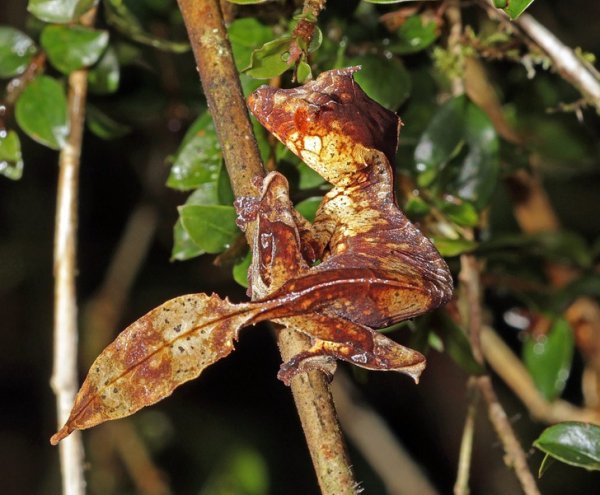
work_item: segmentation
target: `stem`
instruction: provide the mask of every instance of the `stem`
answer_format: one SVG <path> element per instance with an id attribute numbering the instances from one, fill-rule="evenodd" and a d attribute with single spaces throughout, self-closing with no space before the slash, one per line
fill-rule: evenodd
<path id="1" fill-rule="evenodd" d="M 76 252 L 78 184 L 87 90 L 87 70 L 77 70 L 70 75 L 68 81 L 69 88 L 68 105 L 70 128 L 69 136 L 59 155 L 59 176 L 57 190 L 57 203 L 54 244 L 54 366 L 51 385 L 56 396 L 57 410 L 57 422 L 59 427 L 67 420 L 78 388 L 77 353 L 78 337 L 76 289 L 75 285 L 76 269 Z M 77 432 L 59 445 L 63 495 L 81 495 L 85 493 L 85 482 L 83 469 L 84 455 L 81 433 Z M 82 25 L 92 25 L 95 17 L 95 8 L 82 18 Z"/>
<path id="2" fill-rule="evenodd" d="M 474 386 L 473 377 L 469 382 L 468 389 L 471 394 L 471 399 L 468 406 L 461 442 L 456 482 L 454 486 L 454 495 L 469 495 L 469 479 L 475 430 L 475 420 L 477 411 L 478 399 L 478 393 Z"/>
<path id="3" fill-rule="evenodd" d="M 499 402 L 494 390 L 489 376 L 476 377 L 477 386 L 488 406 L 488 412 L 489 418 L 507 454 L 505 460 L 509 466 L 513 467 L 523 490 L 526 495 L 541 495 L 538 489 L 534 478 L 527 464 L 526 456 L 516 437 L 504 410 Z"/>
<path id="4" fill-rule="evenodd" d="M 217 0 L 178 0 L 193 50 L 205 95 L 213 118 L 234 192 L 236 196 L 256 196 L 258 191 L 252 182 L 253 177 L 264 177 L 264 171 L 252 130 L 223 21 Z M 322 493 L 334 495 L 354 494 L 356 485 L 348 462 L 331 395 L 325 375 L 317 370 L 296 376 L 292 381 L 291 388 L 304 431 Z M 278 343 L 284 360 L 307 348 L 307 339 L 297 332 L 283 328 L 278 335 Z M 246 233 L 248 240 L 253 238 L 254 226 L 250 225 Z"/>

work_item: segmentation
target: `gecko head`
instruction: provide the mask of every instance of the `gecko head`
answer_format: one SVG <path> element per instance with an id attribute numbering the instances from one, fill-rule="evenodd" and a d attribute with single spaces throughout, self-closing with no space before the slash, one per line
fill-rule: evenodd
<path id="1" fill-rule="evenodd" d="M 366 166 L 368 154 L 374 150 L 382 151 L 392 163 L 396 150 L 400 120 L 396 114 L 386 109 L 368 97 L 353 79 L 353 74 L 361 67 L 352 67 L 324 72 L 315 80 L 294 89 L 280 89 L 263 86 L 250 95 L 248 99 L 249 108 L 261 123 L 294 153 L 324 178 L 334 184 L 341 184 Z"/>

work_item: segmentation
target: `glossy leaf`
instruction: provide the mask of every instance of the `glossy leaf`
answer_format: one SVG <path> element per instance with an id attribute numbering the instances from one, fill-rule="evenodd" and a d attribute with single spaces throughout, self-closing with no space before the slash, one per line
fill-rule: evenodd
<path id="1" fill-rule="evenodd" d="M 86 110 L 86 124 L 91 132 L 102 139 L 107 140 L 116 139 L 124 136 L 130 132 L 131 128 L 114 120 L 96 107 L 94 105 L 88 104 Z"/>
<path id="2" fill-rule="evenodd" d="M 98 0 L 29 0 L 27 9 L 32 14 L 43 21 L 51 23 L 67 23 L 75 21 L 83 14 L 92 8 L 96 4 Z"/>
<path id="3" fill-rule="evenodd" d="M 236 66 L 240 70 L 248 67 L 251 62 L 252 51 L 273 39 L 273 32 L 272 28 L 264 25 L 256 19 L 248 16 L 247 18 L 237 19 L 228 26 L 228 36 L 231 43 Z"/>
<path id="4" fill-rule="evenodd" d="M 252 51 L 250 66 L 245 69 L 245 73 L 253 78 L 262 79 L 268 79 L 278 76 L 290 68 L 287 62 L 292 39 L 290 35 L 285 35 L 277 39 L 266 43 L 261 47 Z"/>
<path id="5" fill-rule="evenodd" d="M 487 205 L 496 187 L 499 170 L 499 141 L 494 127 L 488 116 L 477 106 L 469 102 L 466 109 L 465 128 L 465 139 L 469 149 L 466 157 L 462 162 L 455 184 L 457 195 L 466 200 L 471 202 L 480 209 Z"/>
<path id="6" fill-rule="evenodd" d="M 362 70 L 355 75 L 355 80 L 368 95 L 374 100 L 383 106 L 393 111 L 397 110 L 410 94 L 411 88 L 411 84 L 410 77 L 402 62 L 396 58 L 388 59 L 370 55 L 366 56 L 354 57 L 348 61 L 349 65 L 358 65 L 362 66 Z M 388 81 L 388 84 L 382 84 L 382 81 Z"/>
<path id="7" fill-rule="evenodd" d="M 416 53 L 425 49 L 431 45 L 439 36 L 438 27 L 435 21 L 431 20 L 426 20 L 418 15 L 409 17 L 396 31 L 394 40 L 386 47 L 390 52 L 401 55 Z"/>
<path id="8" fill-rule="evenodd" d="M 523 360 L 537 388 L 546 399 L 551 401 L 559 397 L 563 390 L 569 377 L 574 348 L 574 341 L 572 329 L 567 321 L 561 318 L 556 321 L 548 334 L 539 337 L 531 336 L 525 343 L 523 347 Z"/>
<path id="9" fill-rule="evenodd" d="M 485 371 L 484 367 L 477 362 L 472 352 L 471 345 L 465 333 L 446 313 L 442 313 L 442 318 L 443 326 L 439 334 L 444 345 L 444 349 L 451 358 L 454 361 L 467 372 L 471 374 L 480 374 Z"/>
<path id="10" fill-rule="evenodd" d="M 550 456 L 560 461 L 570 465 L 583 468 L 587 470 L 600 470 L 600 426 L 596 425 L 579 422 L 563 422 L 551 426 L 545 429 L 539 437 L 534 441 L 533 445 Z"/>
<path id="11" fill-rule="evenodd" d="M 44 28 L 41 34 L 40 41 L 41 45 L 45 50 L 52 65 L 65 74 L 69 74 L 75 70 L 95 64 L 100 58 L 108 44 L 109 36 L 107 31 L 97 30 L 81 26 L 69 26 L 51 25 Z"/>
<path id="12" fill-rule="evenodd" d="M 105 16 L 107 23 L 126 36 L 137 42 L 165 51 L 175 53 L 184 53 L 190 50 L 190 45 L 186 42 L 173 41 L 155 36 L 144 29 L 140 21 L 122 0 L 106 0 L 103 4 L 105 8 Z"/>
<path id="13" fill-rule="evenodd" d="M 39 76 L 27 86 L 17 101 L 15 108 L 16 121 L 24 132 L 37 142 L 54 149 L 60 149 L 64 144 L 69 131 L 69 126 L 67 114 L 67 102 L 63 86 L 57 80 L 47 76 Z"/>
<path id="14" fill-rule="evenodd" d="M 232 206 L 218 205 L 185 205 L 178 208 L 182 225 L 194 243 L 203 250 L 208 253 L 218 253 L 228 248 L 239 234 L 239 231 L 236 225 L 236 214 L 235 210 Z"/>
<path id="15" fill-rule="evenodd" d="M 196 188 L 201 184 L 216 180 L 221 167 L 222 155 L 212 119 L 209 113 L 205 112 L 197 118 L 191 126 L 173 160 L 167 183 L 169 187 L 180 190 L 190 190 Z"/>
<path id="16" fill-rule="evenodd" d="M 418 181 L 421 186 L 427 187 L 437 178 L 440 172 L 452 158 L 457 154 L 459 146 L 463 143 L 464 135 L 466 98 L 461 96 L 451 99 L 439 108 L 421 137 L 415 149 L 414 157 Z"/>
<path id="17" fill-rule="evenodd" d="M 6 26 L 0 26 L 0 78 L 10 78 L 21 74 L 28 66 L 37 50 L 35 43 L 27 35 L 16 29 Z"/>
<path id="18" fill-rule="evenodd" d="M 12 131 L 0 131 L 0 174 L 12 180 L 17 180 L 22 177 L 23 167 L 23 161 L 21 151 L 21 145 L 20 140 L 16 132 Z"/>
<path id="19" fill-rule="evenodd" d="M 244 288 L 248 288 L 248 271 L 252 261 L 252 255 L 249 251 L 245 257 L 233 265 L 232 274 L 235 281 Z"/>
<path id="20" fill-rule="evenodd" d="M 513 20 L 518 18 L 533 2 L 535 0 L 494 0 L 494 5 L 499 8 L 505 11 Z"/>
<path id="21" fill-rule="evenodd" d="M 439 237 L 434 237 L 433 241 L 436 248 L 443 257 L 451 257 L 474 251 L 478 247 L 476 242 L 461 238 L 454 239 Z"/>
<path id="22" fill-rule="evenodd" d="M 110 94 L 116 92 L 119 86 L 120 78 L 120 68 L 118 59 L 115 50 L 109 46 L 97 64 L 88 71 L 88 85 L 90 92 L 97 94 Z"/>
<path id="23" fill-rule="evenodd" d="M 477 225 L 479 221 L 479 216 L 474 206 L 467 202 L 455 203 L 447 202 L 443 202 L 440 207 L 443 213 L 452 221 L 458 225 L 473 227 Z"/>

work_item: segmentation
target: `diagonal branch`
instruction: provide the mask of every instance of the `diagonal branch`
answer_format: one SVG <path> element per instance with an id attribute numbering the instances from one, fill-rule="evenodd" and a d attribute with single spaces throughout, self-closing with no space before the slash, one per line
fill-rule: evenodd
<path id="1" fill-rule="evenodd" d="M 178 0 L 198 67 L 202 84 L 215 125 L 235 196 L 257 196 L 257 191 L 251 180 L 257 176 L 264 176 L 264 171 L 252 131 L 222 17 L 217 0 Z M 347 458 L 331 395 L 325 375 L 317 370 L 296 376 L 292 381 L 291 387 L 320 485 L 323 494 L 338 495 L 354 494 L 356 485 Z M 278 333 L 278 342 L 284 361 L 308 347 L 306 339 L 297 332 L 283 329 Z M 246 232 L 249 239 L 253 236 L 254 229 L 251 224 Z"/>

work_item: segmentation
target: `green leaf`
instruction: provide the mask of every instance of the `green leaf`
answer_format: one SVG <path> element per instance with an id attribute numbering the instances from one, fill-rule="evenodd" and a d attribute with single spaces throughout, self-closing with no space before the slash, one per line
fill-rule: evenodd
<path id="1" fill-rule="evenodd" d="M 312 197 L 304 200 L 295 205 L 296 210 L 307 220 L 312 223 L 315 219 L 316 213 L 324 197 Z"/>
<path id="2" fill-rule="evenodd" d="M 88 127 L 91 132 L 102 139 L 107 140 L 116 139 L 122 137 L 130 132 L 132 130 L 129 126 L 119 123 L 101 111 L 96 107 L 88 103 L 86 111 L 86 122 Z"/>
<path id="3" fill-rule="evenodd" d="M 20 31 L 11 27 L 5 26 L 0 26 L 0 78 L 10 78 L 23 73 L 31 61 L 37 50 L 35 43 L 26 35 Z"/>
<path id="4" fill-rule="evenodd" d="M 468 153 L 461 165 L 458 177 L 454 182 L 457 194 L 462 198 L 471 202 L 480 209 L 488 204 L 497 184 L 499 169 L 499 141 L 493 124 L 485 112 L 475 105 L 469 102 L 466 109 L 465 130 L 465 139 L 468 146 Z"/>
<path id="5" fill-rule="evenodd" d="M 414 157 L 419 186 L 427 187 L 437 178 L 440 172 L 457 152 L 457 148 L 462 144 L 465 124 L 465 109 L 467 102 L 466 97 L 460 96 L 451 99 L 438 109 L 420 139 L 415 149 Z"/>
<path id="6" fill-rule="evenodd" d="M 545 429 L 539 437 L 534 441 L 533 445 L 542 451 L 558 460 L 570 465 L 583 468 L 587 470 L 600 470 L 600 426 L 579 422 L 564 422 L 556 424 Z"/>
<path id="7" fill-rule="evenodd" d="M 248 270 L 251 264 L 252 260 L 252 255 L 249 251 L 245 257 L 238 262 L 234 264 L 232 271 L 233 277 L 236 282 L 243 287 L 248 288 Z"/>
<path id="8" fill-rule="evenodd" d="M 21 151 L 21 145 L 20 140 L 16 132 L 12 131 L 7 132 L 3 130 L 0 130 L 0 174 L 12 180 L 18 180 L 22 177 L 23 167 L 23 163 Z"/>
<path id="9" fill-rule="evenodd" d="M 467 372 L 471 374 L 480 374 L 485 371 L 482 365 L 477 362 L 472 352 L 471 345 L 467 337 L 464 332 L 446 313 L 442 313 L 443 328 L 439 334 L 441 338 L 446 352 L 453 360 Z"/>
<path id="10" fill-rule="evenodd" d="M 386 47 L 390 52 L 401 55 L 416 53 L 425 49 L 431 45 L 439 37 L 438 28 L 436 22 L 432 20 L 427 21 L 417 14 L 408 18 L 396 31 L 396 39 L 391 42 L 391 44 Z"/>
<path id="11" fill-rule="evenodd" d="M 517 18 L 532 4 L 534 0 L 494 0 L 494 5 L 499 8 L 505 11 L 513 20 Z"/>
<path id="12" fill-rule="evenodd" d="M 395 58 L 388 59 L 371 55 L 366 55 L 352 58 L 348 61 L 349 65 L 361 65 L 363 69 L 354 75 L 355 80 L 361 87 L 371 98 L 390 110 L 395 111 L 406 99 L 410 95 L 411 87 L 411 83 L 410 76 L 403 64 L 399 59 Z"/>
<path id="13" fill-rule="evenodd" d="M 477 246 L 476 242 L 461 238 L 456 239 L 452 239 L 440 237 L 435 237 L 432 239 L 436 248 L 443 257 L 451 257 L 474 251 Z"/>
<path id="14" fill-rule="evenodd" d="M 222 155 L 212 119 L 208 112 L 203 112 L 191 126 L 174 158 L 170 173 L 167 182 L 168 187 L 180 190 L 188 190 L 193 189 L 204 183 L 216 180 L 221 167 Z"/>
<path id="15" fill-rule="evenodd" d="M 165 51 L 175 53 L 184 53 L 190 50 L 190 45 L 186 42 L 179 42 L 157 37 L 146 31 L 139 20 L 122 0 L 104 0 L 106 22 L 117 30 L 131 39 L 140 43 Z"/>
<path id="16" fill-rule="evenodd" d="M 312 77 L 312 72 L 311 68 L 309 64 L 303 61 L 298 64 L 296 71 L 296 78 L 298 83 L 303 83 L 308 79 Z"/>
<path id="17" fill-rule="evenodd" d="M 69 130 L 69 126 L 67 114 L 67 102 L 63 86 L 57 80 L 47 76 L 39 76 L 27 86 L 17 101 L 15 108 L 15 114 L 17 122 L 23 131 L 34 140 L 46 146 L 57 150 L 62 148 L 66 141 Z"/>
<path id="18" fill-rule="evenodd" d="M 75 21 L 83 14 L 92 8 L 97 2 L 97 0 L 29 0 L 27 9 L 32 14 L 43 21 L 51 23 L 67 23 Z"/>
<path id="19" fill-rule="evenodd" d="M 492 123 L 484 112 L 462 95 L 451 99 L 438 110 L 423 133 L 415 150 L 414 157 L 418 184 L 423 187 L 431 186 L 436 181 L 445 191 L 456 195 L 472 203 L 479 209 L 483 208 L 490 200 L 496 185 L 499 171 L 499 142 Z"/>
<path id="20" fill-rule="evenodd" d="M 448 202 L 444 202 L 439 205 L 442 211 L 450 220 L 459 225 L 464 226 L 473 227 L 477 225 L 479 221 L 479 216 L 476 209 L 471 203 L 465 202 L 458 203 Z"/>
<path id="21" fill-rule="evenodd" d="M 537 388 L 547 400 L 551 401 L 559 397 L 563 390 L 569 377 L 574 348 L 573 332 L 568 322 L 562 318 L 555 321 L 549 333 L 543 336 L 528 338 L 523 347 L 523 360 Z"/>
<path id="22" fill-rule="evenodd" d="M 298 186 L 300 190 L 311 189 L 320 186 L 326 182 L 324 178 L 315 171 L 299 160 L 295 162 L 299 175 L 299 182 Z"/>
<path id="23" fill-rule="evenodd" d="M 88 79 L 89 91 L 95 94 L 110 94 L 116 92 L 119 86 L 120 78 L 120 71 L 119 62 L 115 50 L 109 46 L 97 64 L 88 71 Z"/>
<path id="24" fill-rule="evenodd" d="M 249 66 L 251 62 L 251 56 L 254 49 L 270 41 L 273 37 L 273 32 L 272 28 L 264 25 L 254 18 L 249 17 L 236 20 L 229 25 L 228 30 L 228 36 L 231 43 L 236 67 L 241 70 Z"/>
<path id="25" fill-rule="evenodd" d="M 66 75 L 74 71 L 94 64 L 98 61 L 108 44 L 109 36 L 107 31 L 102 31 L 80 26 L 69 26 L 51 25 L 44 28 L 41 34 L 40 42 L 45 51 L 51 64 Z"/>
<path id="26" fill-rule="evenodd" d="M 572 282 L 559 289 L 553 298 L 549 306 L 553 308 L 558 312 L 561 312 L 565 310 L 578 298 L 584 296 L 600 299 L 600 275 L 591 273 L 593 274 L 583 275 Z"/>
<path id="27" fill-rule="evenodd" d="M 278 76 L 290 68 L 287 62 L 292 39 L 290 35 L 285 35 L 277 39 L 268 42 L 252 52 L 250 66 L 245 69 L 245 73 L 250 76 L 257 79 L 268 79 Z"/>
<path id="28" fill-rule="evenodd" d="M 203 249 L 196 244 L 188 233 L 183 227 L 181 220 L 179 218 L 173 227 L 173 234 L 174 242 L 171 254 L 171 261 L 184 261 L 201 255 L 206 253 Z"/>
<path id="29" fill-rule="evenodd" d="M 178 208 L 182 225 L 185 230 L 196 245 L 208 253 L 218 253 L 223 251 L 229 247 L 239 233 L 238 229 L 235 222 L 236 218 L 236 214 L 235 210 L 232 206 L 216 205 L 185 205 Z"/>

